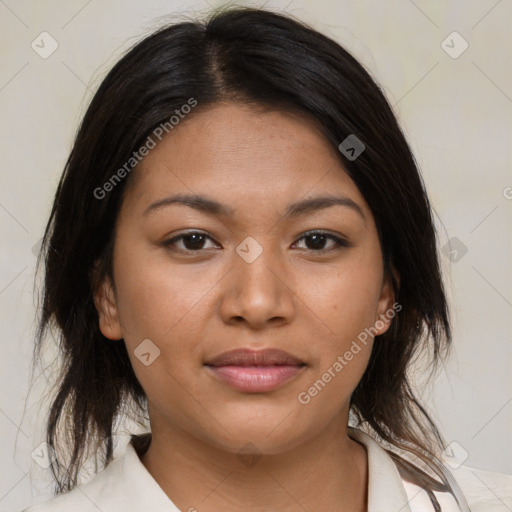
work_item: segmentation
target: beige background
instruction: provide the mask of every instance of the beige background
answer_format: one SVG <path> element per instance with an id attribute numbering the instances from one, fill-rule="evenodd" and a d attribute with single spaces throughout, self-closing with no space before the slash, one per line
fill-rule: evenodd
<path id="1" fill-rule="evenodd" d="M 393 0 L 382 2 L 363 0 L 267 1 L 266 6 L 284 9 L 340 41 L 362 61 L 383 87 L 404 128 L 419 163 L 436 212 L 441 246 L 456 236 L 468 250 L 457 262 L 441 255 L 453 311 L 455 352 L 448 366 L 422 395 L 448 441 L 455 441 L 455 458 L 468 455 L 463 464 L 482 469 L 512 473 L 512 387 L 511 383 L 512 329 L 512 175 L 511 171 L 512 57 L 512 2 L 500 0 L 445 1 Z M 41 238 L 55 188 L 80 119 L 98 83 L 124 49 L 167 20 L 176 20 L 179 12 L 203 12 L 210 7 L 205 1 L 121 0 L 26 1 L 0 0 L 0 92 L 2 156 L 0 179 L 0 226 L 3 242 L 0 252 L 1 371 L 0 422 L 1 436 L 0 511 L 13 511 L 48 498 L 49 471 L 38 467 L 30 455 L 42 440 L 41 425 L 46 410 L 39 404 L 48 374 L 39 374 L 26 404 L 34 323 L 34 301 L 32 293 L 35 265 L 33 248 Z M 60 46 L 51 56 L 44 60 L 30 46 L 43 30 L 49 32 Z M 458 58 L 451 58 L 441 45 L 454 30 L 470 45 Z M 457 53 L 464 43 L 450 35 L 446 43 Z"/>

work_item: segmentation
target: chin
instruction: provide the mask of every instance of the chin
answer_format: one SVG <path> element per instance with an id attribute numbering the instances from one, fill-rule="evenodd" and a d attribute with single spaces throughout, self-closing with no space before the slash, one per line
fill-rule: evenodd
<path id="1" fill-rule="evenodd" d="M 213 430 L 209 430 L 207 442 L 223 450 L 238 454 L 243 447 L 250 451 L 251 447 L 246 445 L 255 445 L 255 452 L 270 455 L 280 454 L 299 445 L 313 435 L 313 428 L 309 429 L 305 426 L 299 425 L 293 414 L 286 417 L 290 413 L 281 407 L 278 413 L 271 413 L 259 416 L 254 411 L 250 414 L 237 413 L 232 415 L 227 414 L 222 416 L 223 420 L 222 425 L 226 425 L 226 431 L 216 425 Z"/>

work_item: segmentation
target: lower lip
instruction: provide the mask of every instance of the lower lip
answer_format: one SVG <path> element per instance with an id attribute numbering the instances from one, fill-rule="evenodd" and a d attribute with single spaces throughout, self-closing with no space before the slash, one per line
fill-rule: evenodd
<path id="1" fill-rule="evenodd" d="M 239 366 L 207 366 L 216 376 L 229 385 L 241 391 L 248 392 L 266 392 L 277 388 L 297 376 L 305 366 L 287 365 L 274 365 L 272 366 L 249 366 L 245 367 Z"/>

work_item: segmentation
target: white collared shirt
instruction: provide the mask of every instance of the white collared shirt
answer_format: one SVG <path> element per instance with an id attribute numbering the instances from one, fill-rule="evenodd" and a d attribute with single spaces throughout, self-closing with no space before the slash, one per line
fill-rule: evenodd
<path id="1" fill-rule="evenodd" d="M 196 508 L 200 512 L 200 502 L 191 505 L 187 511 L 180 511 L 158 484 L 142 463 L 133 445 L 129 441 L 123 454 L 115 459 L 102 471 L 87 482 L 66 493 L 53 498 L 44 503 L 31 506 L 21 512 L 187 512 Z M 368 512 L 431 512 L 435 510 L 426 492 L 420 487 L 402 479 L 392 458 L 372 437 L 360 430 L 349 428 L 349 436 L 365 446 L 368 458 Z M 510 512 L 512 508 L 512 476 L 461 466 L 451 472 L 459 484 L 467 500 L 472 512 Z M 451 494 L 447 493 L 434 492 L 443 512 L 459 512 L 460 510 Z"/>

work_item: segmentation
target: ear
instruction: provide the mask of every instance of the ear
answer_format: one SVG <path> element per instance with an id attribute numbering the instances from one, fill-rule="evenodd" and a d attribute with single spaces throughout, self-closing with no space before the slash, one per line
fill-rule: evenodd
<path id="1" fill-rule="evenodd" d="M 403 309 L 401 305 L 395 302 L 395 294 L 391 277 L 388 275 L 384 278 L 383 282 L 377 308 L 377 314 L 374 326 L 377 331 L 376 335 L 383 335 L 389 328 L 393 319 L 399 310 Z M 400 280 L 398 273 L 393 269 L 393 275 L 398 287 L 399 286 Z"/>
<path id="2" fill-rule="evenodd" d="M 109 277 L 107 275 L 96 289 L 94 295 L 94 301 L 99 317 L 99 324 L 100 330 L 105 337 L 115 341 L 123 338 L 122 330 L 119 320 L 116 300 L 112 284 Z"/>

